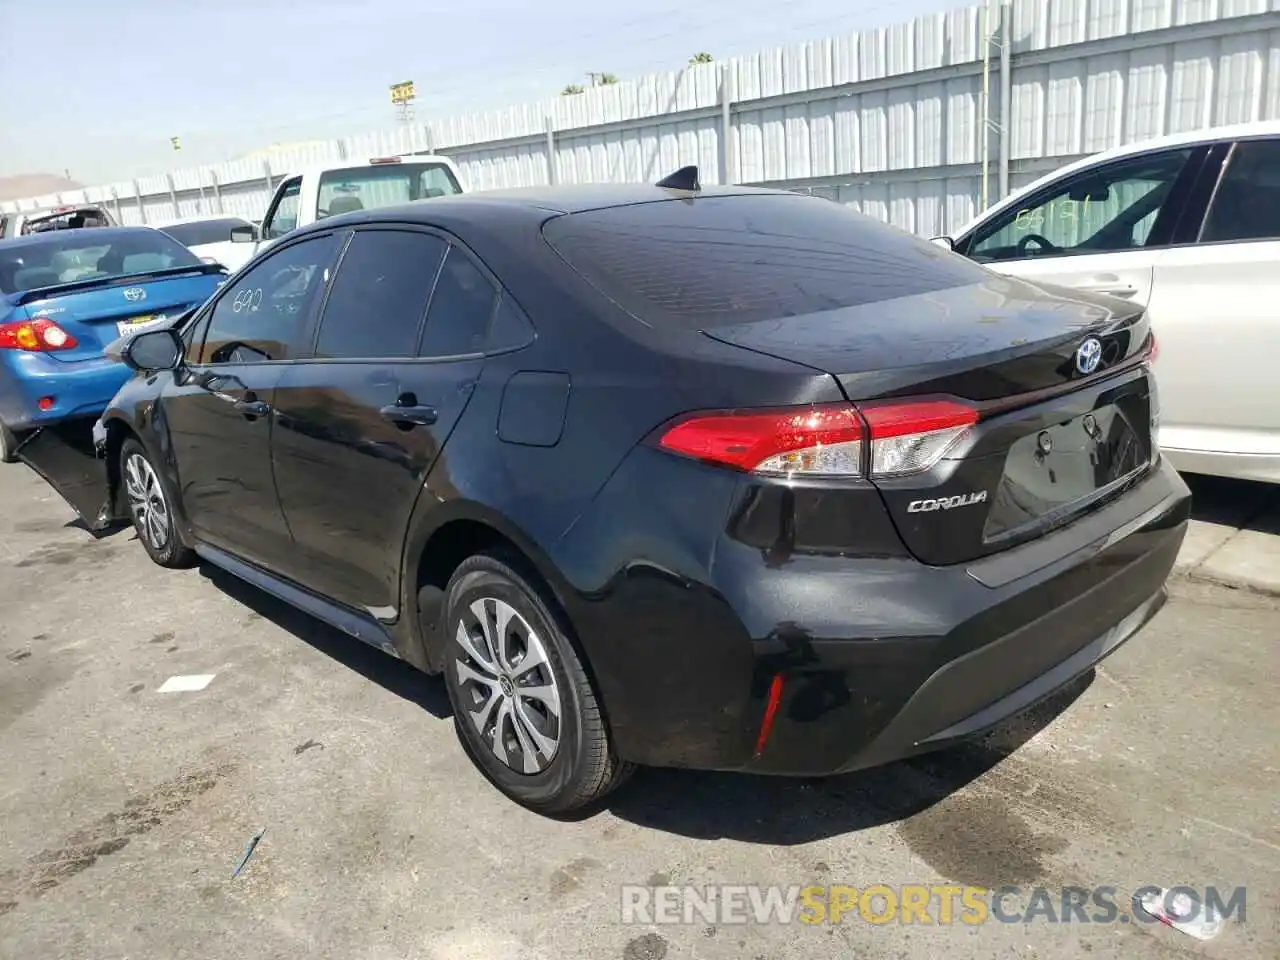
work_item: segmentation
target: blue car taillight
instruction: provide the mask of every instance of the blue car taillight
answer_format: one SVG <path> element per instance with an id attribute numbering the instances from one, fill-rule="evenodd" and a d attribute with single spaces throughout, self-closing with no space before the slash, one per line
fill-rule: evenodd
<path id="1" fill-rule="evenodd" d="M 0 325 L 0 349 L 14 349 L 29 352 L 50 352 L 73 349 L 78 346 L 78 341 L 69 333 L 53 321 L 45 317 L 7 322 Z"/>

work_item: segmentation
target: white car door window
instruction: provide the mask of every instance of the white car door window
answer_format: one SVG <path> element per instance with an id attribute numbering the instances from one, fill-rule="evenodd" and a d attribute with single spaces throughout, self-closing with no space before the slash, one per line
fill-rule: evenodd
<path id="1" fill-rule="evenodd" d="M 1274 363 L 1280 352 L 1280 268 L 1280 138 L 1242 140 L 1231 150 L 1210 201 L 1197 241 L 1161 250 L 1154 262 L 1153 293 L 1149 310 L 1161 347 L 1156 367 L 1161 397 L 1160 443 L 1175 466 L 1182 470 L 1280 483 L 1280 406 L 1276 402 Z"/>
<path id="2" fill-rule="evenodd" d="M 960 250 L 978 262 L 991 263 L 1064 256 L 1109 253 L 1145 248 L 1166 206 L 1166 201 L 1193 151 L 1188 148 L 1138 156 L 1076 173 L 1053 186 L 1027 198 L 1027 203 L 1010 207 L 980 227 L 960 245 Z"/>
<path id="3" fill-rule="evenodd" d="M 1230 156 L 1215 193 L 1200 236 L 1201 243 L 1280 239 L 1280 139 L 1261 139 L 1238 143 Z"/>

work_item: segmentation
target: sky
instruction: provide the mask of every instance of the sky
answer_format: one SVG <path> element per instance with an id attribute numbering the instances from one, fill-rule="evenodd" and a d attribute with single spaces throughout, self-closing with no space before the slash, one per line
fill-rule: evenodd
<path id="1" fill-rule="evenodd" d="M 587 71 L 608 71 L 623 79 L 683 66 L 694 53 L 705 51 L 720 59 L 780 45 L 900 22 L 920 14 L 966 5 L 966 0 L 709 0 L 681 5 L 675 0 L 463 0 L 457 2 L 372 0 L 0 0 L 0 174 L 55 173 L 92 185 L 230 159 L 270 145 L 362 133 L 396 123 L 387 88 L 398 81 L 415 81 L 418 121 L 518 104 L 556 95 L 567 83 L 587 83 Z M 169 138 L 177 136 L 183 149 L 175 154 Z"/>

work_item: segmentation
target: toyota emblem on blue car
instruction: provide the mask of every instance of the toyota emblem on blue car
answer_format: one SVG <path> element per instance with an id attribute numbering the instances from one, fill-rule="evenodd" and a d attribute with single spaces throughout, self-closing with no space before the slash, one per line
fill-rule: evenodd
<path id="1" fill-rule="evenodd" d="M 1098 368 L 1102 354 L 1102 346 L 1100 340 L 1095 337 L 1089 337 L 1077 349 L 1075 357 L 1075 364 L 1079 373 L 1083 375 L 1092 374 Z"/>
<path id="2" fill-rule="evenodd" d="M 146 290 L 140 287 L 132 287 L 125 290 L 123 294 L 126 300 L 130 302 L 138 302 L 146 299 Z"/>

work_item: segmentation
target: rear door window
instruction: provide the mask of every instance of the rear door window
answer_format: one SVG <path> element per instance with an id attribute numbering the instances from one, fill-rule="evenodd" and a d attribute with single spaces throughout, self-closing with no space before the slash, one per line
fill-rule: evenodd
<path id="1" fill-rule="evenodd" d="M 1235 146 L 1212 200 L 1200 237 L 1202 243 L 1280 239 L 1280 139 L 1242 141 Z"/>
<path id="2" fill-rule="evenodd" d="M 498 290 L 490 280 L 460 248 L 453 246 L 449 250 L 432 295 L 420 355 L 426 357 L 442 357 L 466 355 L 484 351 L 492 319 L 498 303 Z"/>
<path id="3" fill-rule="evenodd" d="M 437 274 L 448 247 L 447 242 L 433 235 L 411 231 L 368 230 L 355 233 L 340 263 L 323 312 L 315 354 L 316 358 L 402 358 L 415 356 L 418 338 Z"/>
<path id="4" fill-rule="evenodd" d="M 652 202 L 563 215 L 544 226 L 544 238 L 587 280 L 638 318 L 650 323 L 696 329 L 809 314 L 936 291 L 987 280 L 989 273 L 942 248 L 823 199 L 785 194 L 763 194 Z"/>

